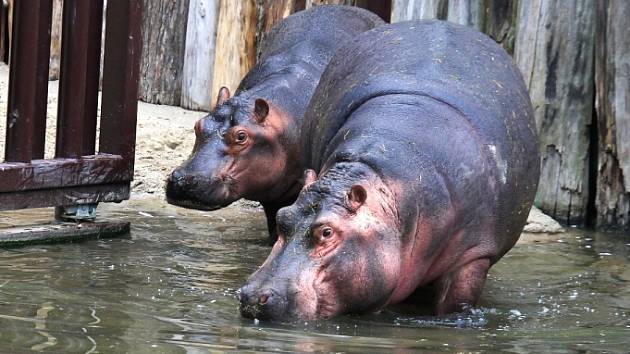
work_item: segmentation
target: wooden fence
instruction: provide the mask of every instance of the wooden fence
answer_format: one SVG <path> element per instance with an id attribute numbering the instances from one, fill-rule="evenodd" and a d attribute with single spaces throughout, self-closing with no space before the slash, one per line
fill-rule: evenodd
<path id="1" fill-rule="evenodd" d="M 103 10 L 103 0 L 64 0 L 63 7 L 62 36 L 56 150 L 55 159 L 44 160 L 44 146 L 53 6 L 53 0 L 19 0 L 12 3 L 12 31 L 9 90 L 4 162 L 0 164 L 0 210 L 55 206 L 62 212 L 66 207 L 103 202 L 117 202 L 128 198 L 133 171 L 138 87 L 138 69 L 140 57 L 140 33 L 141 7 L 139 0 L 110 0 L 107 9 L 99 146 L 96 154 L 96 136 Z"/>
<path id="2" fill-rule="evenodd" d="M 225 85 L 233 90 L 255 62 L 260 42 L 266 30 L 279 20 L 294 12 L 324 3 L 352 5 L 370 9 L 389 21 L 438 18 L 474 27 L 486 33 L 498 42 L 511 54 L 522 72 L 533 102 L 540 139 L 542 176 L 536 204 L 557 219 L 568 224 L 592 224 L 630 228 L 630 63 L 630 1 L 624 0 L 284 0 L 141 0 L 146 14 L 142 24 L 144 54 L 141 63 L 140 98 L 148 102 L 178 105 L 191 109 L 210 110 L 219 87 Z"/>

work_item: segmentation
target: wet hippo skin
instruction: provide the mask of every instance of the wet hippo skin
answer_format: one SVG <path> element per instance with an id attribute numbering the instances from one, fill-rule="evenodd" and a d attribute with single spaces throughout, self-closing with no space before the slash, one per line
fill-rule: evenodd
<path id="1" fill-rule="evenodd" d="M 258 62 L 242 81 L 232 98 L 227 88 L 221 88 L 215 109 L 195 125 L 196 141 L 193 151 L 188 160 L 172 172 L 166 184 L 166 196 L 169 203 L 185 207 L 206 210 L 212 210 L 224 207 L 241 198 L 260 201 L 265 210 L 272 241 L 275 242 L 275 216 L 279 208 L 290 204 L 294 201 L 302 185 L 301 177 L 303 170 L 299 140 L 304 113 L 321 75 L 336 49 L 357 35 L 384 23 L 375 15 L 360 8 L 345 6 L 317 6 L 312 9 L 293 14 L 280 22 L 266 35 Z"/>
<path id="2" fill-rule="evenodd" d="M 489 38 L 473 29 L 438 21 L 413 21 L 382 26 L 360 35 L 337 52 L 323 75 L 306 113 L 302 139 L 305 148 L 306 182 L 294 204 L 279 211 L 277 217 L 279 237 L 269 257 L 240 290 L 241 312 L 246 317 L 276 320 L 326 318 L 340 314 L 371 312 L 402 301 L 414 294 L 424 294 L 432 312 L 439 315 L 468 309 L 478 301 L 489 268 L 515 244 L 524 225 L 536 191 L 539 175 L 539 155 L 531 102 L 520 74 L 505 51 Z"/>

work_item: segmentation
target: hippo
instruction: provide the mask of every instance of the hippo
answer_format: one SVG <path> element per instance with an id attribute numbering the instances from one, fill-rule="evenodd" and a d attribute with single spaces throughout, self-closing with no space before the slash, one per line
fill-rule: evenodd
<path id="1" fill-rule="evenodd" d="M 506 52 L 487 36 L 471 28 L 436 20 L 403 22 L 382 26 L 361 34 L 338 50 L 323 75 L 305 115 L 302 144 L 309 147 L 305 152 L 305 183 L 295 203 L 279 210 L 277 216 L 278 238 L 268 258 L 239 291 L 240 311 L 244 317 L 275 321 L 321 319 L 343 314 L 359 314 L 373 312 L 408 299 L 422 302 L 427 314 L 440 315 L 469 310 L 477 304 L 488 271 L 518 240 L 533 202 L 539 178 L 539 152 L 531 102 L 520 73 Z"/>
<path id="2" fill-rule="evenodd" d="M 319 80 L 334 52 L 343 44 L 359 34 L 385 23 L 376 15 L 359 7 L 324 5 L 290 15 L 275 26 L 266 34 L 258 62 L 241 82 L 234 96 L 230 98 L 230 91 L 224 87 L 220 89 L 215 107 L 211 113 L 197 122 L 195 126 L 196 141 L 189 159 L 171 173 L 166 184 L 166 198 L 169 203 L 184 207 L 205 210 L 215 210 L 226 206 L 242 198 L 258 201 L 262 204 L 266 215 L 272 243 L 275 242 L 275 218 L 278 208 L 292 204 L 302 187 L 301 147 L 299 141 L 304 113 Z"/>

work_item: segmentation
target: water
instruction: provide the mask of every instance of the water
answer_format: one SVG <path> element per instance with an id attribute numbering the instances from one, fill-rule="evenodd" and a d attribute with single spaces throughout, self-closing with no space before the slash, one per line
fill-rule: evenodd
<path id="1" fill-rule="evenodd" d="M 235 291 L 267 256 L 265 221 L 261 211 L 240 207 L 209 213 L 189 211 L 149 201 L 137 201 L 132 204 L 108 206 L 100 209 L 107 217 L 129 219 L 132 223 L 132 234 L 116 239 L 0 250 L 0 351 L 13 353 L 31 351 L 66 353 L 187 353 L 237 351 L 309 352 L 404 353 L 420 350 L 435 352 L 558 352 L 630 352 L 630 237 L 574 230 L 554 238 L 531 237 L 518 245 L 491 270 L 480 306 L 473 315 L 432 318 L 415 315 L 413 309 L 401 306 L 367 316 L 344 316 L 328 321 L 274 325 L 240 318 Z M 49 218 L 51 210 L 0 213 L 0 226 Z"/>

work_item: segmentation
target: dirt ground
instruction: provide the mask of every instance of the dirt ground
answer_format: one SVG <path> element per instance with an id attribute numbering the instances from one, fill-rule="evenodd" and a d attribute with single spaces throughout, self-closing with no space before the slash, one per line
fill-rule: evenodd
<path id="1" fill-rule="evenodd" d="M 159 203 L 164 203 L 164 180 L 173 169 L 187 158 L 192 149 L 194 142 L 193 126 L 196 121 L 207 113 L 185 110 L 178 107 L 149 104 L 139 101 L 138 116 L 136 158 L 134 181 L 132 183 L 133 191 L 132 198 L 154 198 Z M 46 148 L 45 158 L 50 158 L 54 157 L 57 104 L 58 81 L 51 81 L 49 85 Z M 525 231 L 532 233 L 557 233 L 563 231 L 562 227 L 555 221 L 535 208 L 530 214 Z M 4 146 L 8 89 L 8 67 L 0 63 L 0 132 L 0 156 L 4 156 Z M 240 205 L 255 206 L 251 203 L 239 203 L 236 207 Z"/>

